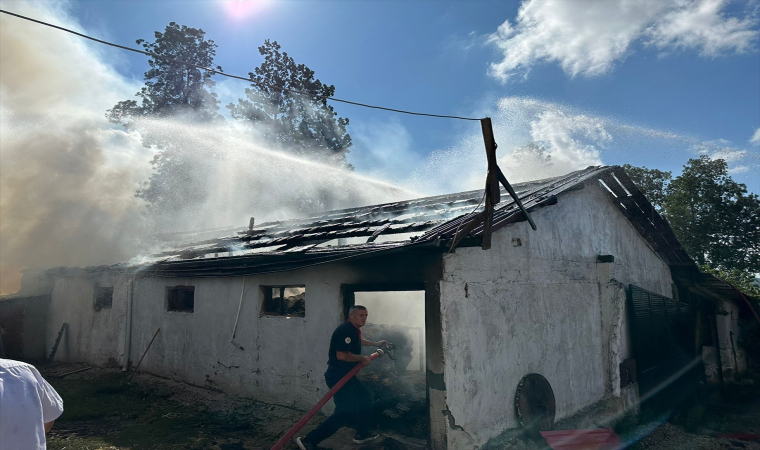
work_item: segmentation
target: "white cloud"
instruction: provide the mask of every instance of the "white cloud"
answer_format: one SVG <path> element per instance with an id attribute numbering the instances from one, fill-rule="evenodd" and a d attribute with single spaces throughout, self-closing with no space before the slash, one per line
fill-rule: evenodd
<path id="1" fill-rule="evenodd" d="M 603 119 L 582 114 L 570 115 L 558 109 L 542 112 L 530 125 L 532 140 L 546 146 L 552 156 L 553 160 L 563 165 L 568 165 L 578 168 L 601 164 L 599 149 L 612 141 L 612 137 L 605 128 L 605 124 Z"/>
<path id="2" fill-rule="evenodd" d="M 749 172 L 751 168 L 749 166 L 743 165 L 741 166 L 737 166 L 729 169 L 728 172 L 731 175 L 744 173 Z"/>
<path id="3" fill-rule="evenodd" d="M 749 142 L 751 143 L 760 144 L 760 127 L 758 127 L 755 131 Z"/>
<path id="4" fill-rule="evenodd" d="M 729 0 L 616 0 L 602 1 L 526 0 L 521 6 L 514 24 L 506 20 L 488 40 L 503 52 L 503 60 L 490 66 L 490 74 L 504 82 L 516 76 L 526 77 L 531 67 L 538 62 L 558 63 L 568 75 L 598 76 L 609 72 L 631 52 L 634 43 L 639 42 L 663 52 L 674 50 L 694 50 L 705 56 L 713 57 L 728 53 L 749 51 L 758 35 L 755 16 L 748 14 L 744 18 L 730 17 L 724 13 Z"/>
<path id="5" fill-rule="evenodd" d="M 729 163 L 739 161 L 748 156 L 748 152 L 746 150 L 742 150 L 732 147 L 730 141 L 723 139 L 700 142 L 694 145 L 693 148 L 698 154 L 708 156 L 712 159 L 722 159 Z"/>
<path id="6" fill-rule="evenodd" d="M 704 56 L 720 56 L 724 52 L 745 52 L 750 48 L 758 32 L 752 28 L 755 23 L 754 17 L 747 17 L 743 19 L 725 16 L 722 11 L 729 1 L 721 0 L 701 0 L 688 3 L 679 2 L 674 8 L 667 10 L 663 16 L 658 19 L 646 33 L 649 38 L 647 43 L 663 50 L 670 48 L 694 50 L 698 51 Z"/>
<path id="7" fill-rule="evenodd" d="M 498 101 L 496 114 L 491 117 L 498 149 L 499 165 L 511 182 L 520 182 L 560 175 L 592 165 L 602 165 L 600 153 L 614 138 L 607 128 L 610 122 L 603 118 L 579 112 L 558 104 L 522 97 L 506 97 Z M 421 192 L 438 194 L 483 188 L 487 167 L 482 135 L 479 127 L 470 134 L 465 136 L 451 148 L 434 151 L 414 173 L 407 185 Z"/>
<path id="8" fill-rule="evenodd" d="M 732 146 L 730 141 L 723 139 L 716 140 L 706 141 L 697 143 L 692 146 L 692 150 L 701 155 L 705 155 L 712 159 L 723 159 L 728 165 L 728 173 L 732 175 L 736 175 L 749 172 L 758 166 L 751 160 L 757 158 L 756 154 L 747 150 L 738 149 Z"/>
<path id="9" fill-rule="evenodd" d="M 747 156 L 748 152 L 744 150 L 739 150 L 731 148 L 723 148 L 714 152 L 709 155 L 712 159 L 722 159 L 728 162 L 733 162 L 738 161 L 743 159 Z"/>
<path id="10" fill-rule="evenodd" d="M 466 54 L 477 45 L 481 45 L 485 42 L 485 37 L 477 34 L 475 31 L 471 31 L 465 35 L 451 35 L 446 39 L 445 46 L 451 50 L 461 54 Z"/>

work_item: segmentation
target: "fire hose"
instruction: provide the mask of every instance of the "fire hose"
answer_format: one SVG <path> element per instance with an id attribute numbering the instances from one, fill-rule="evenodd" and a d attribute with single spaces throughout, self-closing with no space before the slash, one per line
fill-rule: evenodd
<path id="1" fill-rule="evenodd" d="M 360 362 L 353 368 L 330 389 L 319 402 L 300 419 L 284 436 L 275 443 L 271 450 L 281 450 L 309 420 L 356 374 L 365 366 Z M 394 360 L 392 351 L 394 347 L 393 344 L 387 344 L 388 350 L 378 349 L 367 358 L 371 361 L 386 354 Z"/>

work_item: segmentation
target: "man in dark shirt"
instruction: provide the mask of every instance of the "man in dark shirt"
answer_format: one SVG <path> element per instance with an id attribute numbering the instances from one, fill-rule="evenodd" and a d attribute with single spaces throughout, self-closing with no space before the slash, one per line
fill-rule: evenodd
<path id="1" fill-rule="evenodd" d="M 311 450 L 316 449 L 317 444 L 330 436 L 343 426 L 349 426 L 357 430 L 353 442 L 359 444 L 375 439 L 380 435 L 370 431 L 372 410 L 372 400 L 370 394 L 357 377 L 353 376 L 333 397 L 336 407 L 334 413 L 314 430 L 302 438 L 297 438 L 296 442 L 301 450 Z M 365 325 L 368 314 L 367 309 L 359 304 L 349 308 L 349 320 L 337 327 L 331 338 L 329 350 L 328 368 L 325 374 L 326 385 L 331 388 L 359 363 L 366 365 L 370 363 L 369 358 L 361 355 L 361 346 L 380 346 L 388 344 L 386 340 L 375 342 L 362 339 L 361 334 L 361 328 Z"/>

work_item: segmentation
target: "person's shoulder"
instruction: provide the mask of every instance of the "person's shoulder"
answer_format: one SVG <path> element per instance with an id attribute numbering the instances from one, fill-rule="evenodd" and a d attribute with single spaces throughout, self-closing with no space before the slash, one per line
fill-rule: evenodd
<path id="1" fill-rule="evenodd" d="M 6 369 L 16 367 L 31 368 L 35 368 L 32 365 L 24 362 L 8 359 L 6 359 L 0 358 L 0 367 Z"/>
<path id="2" fill-rule="evenodd" d="M 337 327 L 334 332 L 334 335 L 344 335 L 352 332 L 352 329 L 355 329 L 351 323 L 347 321 Z"/>

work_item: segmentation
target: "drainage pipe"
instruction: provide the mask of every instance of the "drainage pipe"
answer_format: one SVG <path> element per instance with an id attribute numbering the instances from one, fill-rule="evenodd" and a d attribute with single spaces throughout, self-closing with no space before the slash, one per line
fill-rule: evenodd
<path id="1" fill-rule="evenodd" d="M 240 297 L 239 306 L 233 328 L 230 341 L 232 343 L 235 337 L 237 327 L 242 306 L 245 289 L 246 284 L 247 276 L 243 276 L 243 282 Z"/>
<path id="2" fill-rule="evenodd" d="M 128 371 L 130 363 L 131 342 L 132 320 L 133 293 L 135 276 L 133 275 L 129 277 L 125 322 L 124 356 L 122 370 L 124 372 Z"/>
<path id="3" fill-rule="evenodd" d="M 308 421 L 358 372 L 365 366 L 360 362 L 326 393 L 324 397 L 310 410 L 279 440 L 275 443 L 271 450 L 279 450 L 283 448 Z M 381 349 L 376 349 L 378 350 L 369 356 L 370 361 L 375 359 L 384 355 L 385 351 Z"/>

